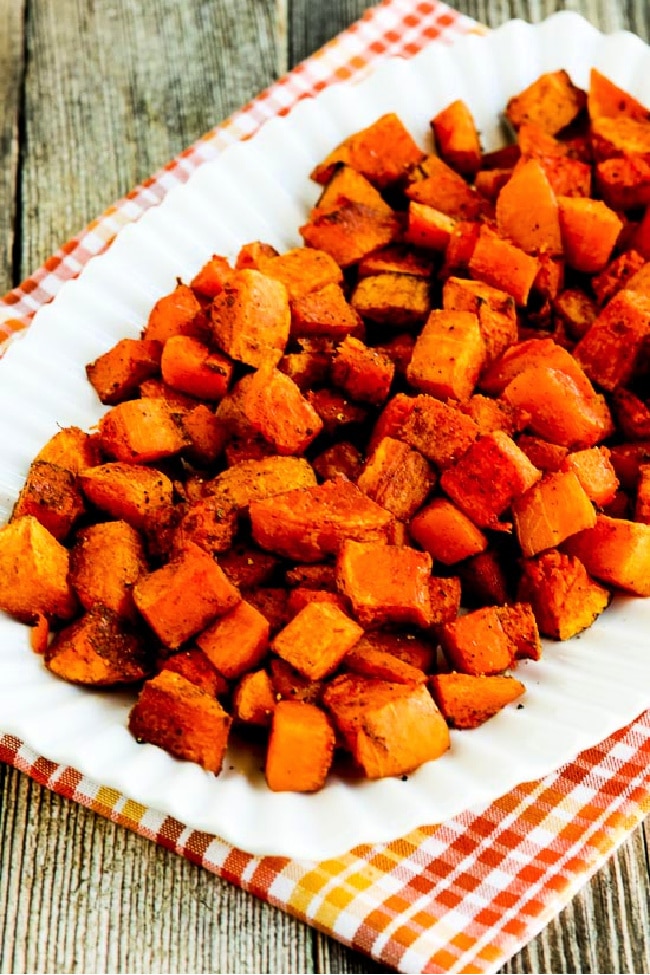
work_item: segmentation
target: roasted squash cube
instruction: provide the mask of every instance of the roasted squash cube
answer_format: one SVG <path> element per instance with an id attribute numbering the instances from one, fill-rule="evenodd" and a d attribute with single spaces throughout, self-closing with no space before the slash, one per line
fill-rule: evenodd
<path id="1" fill-rule="evenodd" d="M 136 615 L 132 590 L 140 575 L 148 569 L 143 540 L 140 534 L 128 523 L 122 520 L 101 522 L 84 527 L 77 535 L 71 550 L 70 561 L 70 580 L 82 605 L 87 611 L 97 604 L 105 606 L 121 618 L 132 619 Z"/>
<path id="2" fill-rule="evenodd" d="M 46 667 L 53 673 L 71 683 L 99 687 L 138 683 L 153 672 L 153 655 L 144 635 L 135 632 L 110 609 L 97 604 L 77 620 L 57 633 L 45 652 L 44 658 Z"/>
<path id="3" fill-rule="evenodd" d="M 110 405 L 116 404 L 135 395 L 141 383 L 159 373 L 160 367 L 162 346 L 160 342 L 153 340 L 125 338 L 119 341 L 107 351 L 86 367 L 87 377 L 102 403 Z"/>
<path id="4" fill-rule="evenodd" d="M 67 619 L 72 617 L 77 607 L 77 601 L 69 580 L 69 553 L 33 515 L 26 515 L 12 521 L 0 529 L 0 609 L 23 622 L 34 622 L 38 615 Z"/>
<path id="5" fill-rule="evenodd" d="M 442 488 L 462 511 L 480 528 L 498 527 L 500 517 L 509 507 L 513 501 L 539 480 L 541 472 L 535 468 L 510 437 L 498 431 L 481 437 L 473 444 L 455 465 L 447 468 L 442 474 L 440 483 Z"/>
<path id="6" fill-rule="evenodd" d="M 513 501 L 512 510 L 516 532 L 524 556 L 531 557 L 546 549 L 554 548 L 571 535 L 584 529 L 593 527 L 596 522 L 596 513 L 592 503 L 573 470 L 547 473 L 535 484 Z"/>
<path id="7" fill-rule="evenodd" d="M 250 603 L 243 599 L 196 636 L 196 643 L 220 674 L 229 679 L 238 678 L 244 673 L 257 667 L 261 662 L 267 651 L 269 639 L 269 624 L 265 617 Z"/>
<path id="8" fill-rule="evenodd" d="M 207 771 L 218 774 L 221 770 L 227 746 L 232 719 L 213 696 L 181 675 L 170 671 L 164 671 L 145 683 L 138 699 L 129 716 L 129 730 L 137 741 L 158 746 L 176 758 L 196 763 Z"/>
<path id="9" fill-rule="evenodd" d="M 208 623 L 234 607 L 241 599 L 240 593 L 229 581 L 212 556 L 197 546 L 189 545 L 181 554 L 160 568 L 140 577 L 134 588 L 134 600 L 139 611 L 164 645 L 175 650 L 187 640 L 205 628 Z"/>
<path id="10" fill-rule="evenodd" d="M 362 627 L 331 602 L 314 601 L 307 604 L 272 640 L 272 649 L 300 673 L 311 680 L 318 680 L 332 673 L 339 665 L 347 653 L 361 637 L 363 633 Z"/>
<path id="11" fill-rule="evenodd" d="M 335 742 L 335 733 L 327 714 L 316 705 L 300 701 L 280 700 L 274 708 L 266 758 L 265 774 L 268 787 L 273 791 L 315 792 L 323 787 L 333 759 Z"/>
<path id="12" fill-rule="evenodd" d="M 418 452 L 402 441 L 385 436 L 378 444 L 357 478 L 357 485 L 361 491 L 401 520 L 408 520 L 423 503 L 433 483 L 433 475 L 425 458 Z"/>
<path id="13" fill-rule="evenodd" d="M 327 481 L 317 487 L 290 491 L 272 498 L 252 502 L 249 509 L 254 540 L 263 548 L 297 561 L 317 562 L 337 553 L 346 539 L 386 542 L 392 537 L 394 521 L 392 514 L 363 494 L 354 484 L 340 479 Z"/>
<path id="14" fill-rule="evenodd" d="M 518 598 L 531 604 L 540 632 L 544 635 L 559 640 L 566 640 L 589 627 L 610 602 L 611 593 L 589 576 L 582 562 L 576 557 L 562 553 L 555 549 L 551 549 L 532 559 L 525 559 L 522 564 L 522 573 L 518 589 Z"/>
<path id="15" fill-rule="evenodd" d="M 244 269 L 234 272 L 226 283 L 222 292 L 216 296 L 211 306 L 211 318 L 215 341 L 230 358 L 258 368 L 265 362 L 277 363 L 285 350 L 290 331 L 291 317 L 288 294 L 284 284 L 254 269 Z"/>
<path id="16" fill-rule="evenodd" d="M 436 309 L 431 312 L 416 342 L 407 371 L 407 378 L 413 387 L 441 399 L 467 400 L 472 394 L 485 360 L 486 354 L 478 317 L 468 312 Z"/>
<path id="17" fill-rule="evenodd" d="M 85 512 L 84 498 L 73 473 L 55 464 L 38 460 L 33 462 L 12 512 L 12 519 L 27 515 L 34 516 L 58 541 L 64 541 L 70 533 L 74 525 Z"/>
<path id="18" fill-rule="evenodd" d="M 410 624 L 426 627 L 431 621 L 429 586 L 432 564 L 430 554 L 404 546 L 348 541 L 342 545 L 338 561 L 338 584 L 340 589 L 349 599 L 355 616 L 365 627 L 375 627 L 390 623 Z"/>
<path id="19" fill-rule="evenodd" d="M 355 761 L 365 776 L 371 779 L 408 774 L 427 762 L 438 758 L 448 750 L 450 743 L 449 728 L 426 687 L 422 684 L 412 685 L 389 682 L 357 675 L 340 675 L 325 688 L 323 700 Z"/>
<path id="20" fill-rule="evenodd" d="M 469 729 L 478 727 L 494 716 L 507 705 L 521 697 L 525 692 L 525 686 L 514 677 L 501 675 L 479 676 L 454 672 L 431 675 L 430 685 L 433 696 L 441 712 L 450 726 L 457 729 Z"/>

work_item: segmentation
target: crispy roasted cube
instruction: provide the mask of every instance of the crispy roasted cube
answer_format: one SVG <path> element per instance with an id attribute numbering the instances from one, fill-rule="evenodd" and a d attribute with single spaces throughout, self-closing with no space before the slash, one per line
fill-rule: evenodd
<path id="1" fill-rule="evenodd" d="M 402 178 L 408 169 L 420 161 L 424 154 L 418 147 L 398 116 L 391 112 L 381 116 L 369 126 L 358 131 L 346 139 L 330 153 L 313 171 L 311 175 L 316 182 L 323 184 L 328 182 L 337 168 L 342 165 L 347 165 L 362 174 L 374 185 L 383 189 Z"/>
<path id="2" fill-rule="evenodd" d="M 469 312 L 436 309 L 431 312 L 416 342 L 407 371 L 407 378 L 413 387 L 441 399 L 467 400 L 472 394 L 485 360 L 486 352 L 477 316 Z"/>
<path id="3" fill-rule="evenodd" d="M 409 524 L 410 536 L 437 561 L 449 566 L 481 552 L 487 547 L 487 540 L 485 536 L 467 516 L 448 500 L 443 498 L 435 498 L 416 515 Z"/>
<path id="4" fill-rule="evenodd" d="M 575 86 L 566 70 L 561 69 L 542 74 L 530 85 L 507 102 L 506 115 L 515 129 L 526 123 L 535 123 L 546 132 L 552 135 L 569 125 L 586 105 L 586 95 L 584 91 Z"/>
<path id="5" fill-rule="evenodd" d="M 502 708 L 516 700 L 526 691 L 524 685 L 514 677 L 501 675 L 481 676 L 452 672 L 432 675 L 430 679 L 430 687 L 435 700 L 450 727 L 458 729 L 469 729 L 478 727 L 499 712 Z"/>
<path id="6" fill-rule="evenodd" d="M 408 520 L 423 503 L 433 484 L 433 475 L 425 458 L 418 452 L 402 441 L 385 436 L 378 444 L 357 479 L 357 484 L 361 491 L 401 520 Z"/>
<path id="7" fill-rule="evenodd" d="M 600 507 L 605 506 L 613 500 L 619 487 L 619 482 L 611 462 L 609 448 L 602 446 L 568 453 L 561 466 L 562 470 L 571 470 L 575 473 L 583 488 L 592 502 Z"/>
<path id="8" fill-rule="evenodd" d="M 557 256 L 563 254 L 563 244 L 557 199 L 543 166 L 537 158 L 521 159 L 514 169 L 511 177 L 502 188 L 496 201 L 495 212 L 499 233 L 527 253 Z"/>
<path id="9" fill-rule="evenodd" d="M 198 399 L 204 399 L 209 401 L 220 400 L 227 392 L 233 373 L 233 362 L 223 354 L 212 351 L 207 344 L 189 336 L 173 336 L 164 343 L 160 366 L 163 380 L 171 387 Z"/>
<path id="10" fill-rule="evenodd" d="M 244 724 L 266 726 L 270 724 L 276 704 L 276 699 L 271 677 L 265 670 L 255 670 L 243 675 L 236 685 L 233 695 L 233 714 L 236 720 Z"/>
<path id="11" fill-rule="evenodd" d="M 589 627 L 610 602 L 612 593 L 589 576 L 583 564 L 578 558 L 561 552 L 556 549 L 551 549 L 534 558 L 523 560 L 522 572 L 517 594 L 519 599 L 528 602 L 532 607 L 540 632 L 545 636 L 564 641 Z"/>
<path id="12" fill-rule="evenodd" d="M 585 292 L 576 288 L 565 288 L 557 297 L 554 302 L 555 318 L 560 320 L 568 336 L 575 341 L 579 340 L 590 328 L 598 314 L 598 308 L 593 298 Z"/>
<path id="13" fill-rule="evenodd" d="M 314 792 L 323 787 L 333 760 L 336 736 L 328 715 L 316 705 L 300 701 L 282 700 L 276 703 L 273 713 L 266 757 L 265 774 L 267 785 L 273 791 Z"/>
<path id="14" fill-rule="evenodd" d="M 328 353 L 303 351 L 284 354 L 278 363 L 278 369 L 292 380 L 301 391 L 305 392 L 328 381 L 331 357 Z"/>
<path id="15" fill-rule="evenodd" d="M 192 683 L 200 687 L 214 697 L 226 694 L 229 688 L 228 683 L 223 675 L 219 674 L 207 657 L 200 649 L 192 648 L 188 650 L 177 651 L 163 660 L 159 667 L 160 671 L 171 671 L 181 675 Z"/>
<path id="16" fill-rule="evenodd" d="M 331 370 L 332 381 L 353 399 L 377 405 L 385 401 L 389 394 L 395 371 L 394 363 L 389 357 L 375 349 L 370 348 L 358 339 L 348 335 L 341 343 L 333 360 Z"/>
<path id="17" fill-rule="evenodd" d="M 525 608 L 514 606 L 489 606 L 476 609 L 440 627 L 440 640 L 443 651 L 452 668 L 461 672 L 477 676 L 501 673 L 513 665 L 516 659 L 523 656 L 539 657 L 539 636 L 530 606 Z"/>
<path id="18" fill-rule="evenodd" d="M 341 269 L 328 253 L 314 248 L 296 247 L 282 254 L 270 256 L 261 256 L 258 261 L 258 270 L 281 283 L 286 287 L 290 301 L 302 298 L 306 295 L 328 286 L 341 284 L 343 277 Z"/>
<path id="19" fill-rule="evenodd" d="M 163 343 L 171 336 L 181 334 L 199 337 L 205 336 L 206 327 L 201 304 L 191 288 L 184 284 L 179 283 L 174 291 L 160 298 L 154 306 L 149 315 L 147 323 L 142 333 L 142 339 L 146 341 L 155 341 Z"/>
<path id="20" fill-rule="evenodd" d="M 513 406 L 502 399 L 495 400 L 478 393 L 473 395 L 465 402 L 460 405 L 461 411 L 472 418 L 477 425 L 481 434 L 492 433 L 499 430 L 511 436 L 525 428 L 529 419 L 528 414 L 519 408 Z"/>
<path id="21" fill-rule="evenodd" d="M 393 242 L 399 234 L 399 219 L 380 194 L 364 176 L 347 166 L 338 168 L 327 185 L 316 206 L 311 211 L 308 222 L 299 228 L 302 236 L 308 246 L 326 251 L 343 268 L 354 264 L 370 253 Z"/>
<path id="22" fill-rule="evenodd" d="M 366 632 L 354 649 L 361 653 L 368 651 L 379 651 L 383 654 L 388 654 L 409 665 L 416 670 L 427 673 L 434 669 L 436 661 L 436 648 L 435 641 L 427 634 L 416 634 L 412 632 L 397 631 L 390 629 Z"/>
<path id="23" fill-rule="evenodd" d="M 576 449 L 587 449 L 613 433 L 613 425 L 609 408 L 605 399 L 582 381 L 578 383 L 574 377 L 553 366 L 540 363 L 523 369 L 508 385 L 502 394 L 504 400 L 528 415 L 528 428 L 535 434 L 553 443 Z"/>
<path id="24" fill-rule="evenodd" d="M 358 425 L 364 423 L 368 415 L 368 406 L 351 400 L 342 390 L 329 387 L 324 387 L 306 393 L 306 398 L 323 422 L 323 431 L 327 434 L 334 434 L 351 425 Z"/>
<path id="25" fill-rule="evenodd" d="M 87 611 L 97 604 L 101 604 L 114 612 L 118 617 L 132 619 L 135 615 L 132 590 L 140 575 L 148 569 L 142 536 L 127 522 L 120 520 L 95 523 L 87 526 L 77 534 L 70 555 L 70 580 L 82 605 Z"/>
<path id="26" fill-rule="evenodd" d="M 369 646 L 361 646 L 361 640 L 345 657 L 342 664 L 343 670 L 361 675 L 402 684 L 412 684 L 425 683 L 426 675 L 423 670 L 404 660 L 389 651 Z"/>
<path id="27" fill-rule="evenodd" d="M 122 463 L 137 463 L 141 464 L 159 461 L 179 454 L 187 443 L 178 416 L 162 398 L 146 399 L 128 400 L 113 407 L 103 416 L 99 424 L 99 438 L 102 449 L 108 457 Z"/>
<path id="28" fill-rule="evenodd" d="M 245 417 L 252 429 L 270 443 L 280 455 L 301 454 L 321 431 L 323 424 L 319 416 L 294 382 L 271 364 L 266 364 L 258 369 L 250 378 L 243 398 L 242 409 Z"/>
<path id="29" fill-rule="evenodd" d="M 212 556 L 196 545 L 188 545 L 179 556 L 156 570 L 140 577 L 134 588 L 134 598 L 137 608 L 164 645 L 175 650 L 191 637 L 198 633 L 218 616 L 223 615 L 241 600 L 240 592 L 229 581 Z"/>
<path id="30" fill-rule="evenodd" d="M 85 512 L 84 497 L 77 483 L 76 477 L 71 471 L 52 463 L 37 460 L 32 463 L 12 513 L 12 519 L 27 515 L 35 517 L 58 541 L 64 541 L 70 533 L 74 525 Z"/>
<path id="31" fill-rule="evenodd" d="M 216 416 L 212 409 L 204 404 L 200 404 L 195 407 L 182 412 L 179 418 L 181 428 L 185 443 L 182 454 L 191 461 L 200 466 L 208 467 L 215 463 L 224 451 L 227 439 L 227 434 L 222 424 Z"/>
<path id="32" fill-rule="evenodd" d="M 57 465 L 77 475 L 81 470 L 98 464 L 100 460 L 99 444 L 96 436 L 88 433 L 75 426 L 62 428 L 48 440 L 35 457 L 34 462 L 41 461 Z"/>
<path id="33" fill-rule="evenodd" d="M 153 669 L 153 656 L 144 636 L 131 629 L 127 623 L 105 606 L 97 605 L 90 609 L 80 618 L 57 633 L 45 651 L 44 659 L 46 667 L 53 673 L 71 683 L 100 687 L 136 683 L 151 674 Z"/>
<path id="34" fill-rule="evenodd" d="M 243 599 L 196 636 L 196 643 L 217 670 L 228 679 L 238 678 L 245 672 L 256 668 L 261 662 L 266 653 L 269 640 L 269 624 L 266 618 L 250 603 Z"/>
<path id="35" fill-rule="evenodd" d="M 446 253 L 457 226 L 458 220 L 434 207 L 411 199 L 408 204 L 407 225 L 404 235 L 404 240 L 416 247 L 436 252 Z"/>
<path id="36" fill-rule="evenodd" d="M 100 356 L 86 367 L 87 376 L 102 403 L 112 405 L 134 396 L 142 382 L 159 374 L 161 358 L 162 346 L 160 342 L 153 340 L 125 338 L 119 341 L 105 353 Z"/>
<path id="37" fill-rule="evenodd" d="M 295 616 L 307 605 L 311 602 L 327 602 L 331 603 L 339 608 L 344 612 L 348 613 L 348 604 L 345 598 L 337 592 L 330 589 L 320 589 L 313 587 L 307 587 L 297 586 L 289 591 L 287 605 L 290 616 Z"/>
<path id="38" fill-rule="evenodd" d="M 627 385 L 635 373 L 641 353 L 650 333 L 650 295 L 623 289 L 611 299 L 595 320 L 584 336 L 575 346 L 574 355 L 591 381 L 609 393 L 621 385 Z"/>
<path id="39" fill-rule="evenodd" d="M 624 224 L 616 212 L 609 207 L 601 200 L 596 200 L 586 197 L 573 197 L 565 196 L 558 199 L 560 224 L 566 265 L 574 270 L 592 274 L 603 270 L 609 261 Z"/>
<path id="40" fill-rule="evenodd" d="M 577 533 L 566 540 L 564 550 L 580 559 L 589 574 L 604 583 L 634 594 L 644 596 L 650 595 L 650 525 L 598 514 L 595 525 Z"/>
<path id="41" fill-rule="evenodd" d="M 338 587 L 349 598 L 354 614 L 363 626 L 373 628 L 389 623 L 411 624 L 424 627 L 431 623 L 431 608 L 429 590 L 432 561 L 429 554 L 404 546 L 346 541 L 342 546 L 338 561 Z"/>
<path id="42" fill-rule="evenodd" d="M 215 496 L 208 496 L 194 502 L 187 507 L 173 531 L 173 550 L 180 553 L 189 543 L 198 546 L 206 552 L 211 554 L 227 552 L 233 543 L 239 524 L 237 509 L 223 506 Z"/>
<path id="43" fill-rule="evenodd" d="M 385 435 L 393 435 L 401 439 L 420 452 L 440 470 L 444 469 L 464 455 L 479 436 L 479 428 L 473 420 L 458 409 L 427 394 L 421 394 L 395 408 L 395 433 L 391 434 L 387 431 Z"/>
<path id="44" fill-rule="evenodd" d="M 207 771 L 218 774 L 221 769 L 227 746 L 232 719 L 213 696 L 181 675 L 170 671 L 164 671 L 145 683 L 138 699 L 129 716 L 129 730 L 138 742 L 156 745 L 176 758 L 196 763 Z"/>
<path id="45" fill-rule="evenodd" d="M 233 273 L 211 305 L 211 319 L 215 340 L 222 350 L 233 359 L 256 368 L 266 362 L 277 363 L 284 352 L 290 333 L 291 316 L 287 289 L 282 282 L 263 274 L 255 269 L 242 269 Z"/>
<path id="46" fill-rule="evenodd" d="M 293 490 L 316 486 L 316 477 L 309 463 L 303 458 L 273 456 L 260 459 L 243 460 L 227 468 L 206 485 L 205 490 L 207 496 L 213 499 L 218 507 L 226 510 L 233 509 L 237 511 L 246 510 L 251 502 L 266 499 Z"/>
<path id="47" fill-rule="evenodd" d="M 142 465 L 114 462 L 83 470 L 79 475 L 79 481 L 85 495 L 90 502 L 116 519 L 122 519 L 140 530 L 155 526 L 160 516 L 169 510 L 173 500 L 173 483 L 163 472 Z"/>
<path id="48" fill-rule="evenodd" d="M 468 268 L 472 277 L 510 295 L 518 306 L 526 305 L 540 267 L 539 259 L 527 253 L 509 241 L 501 237 L 488 227 L 483 225 L 472 253 Z"/>
<path id="49" fill-rule="evenodd" d="M 351 305 L 362 316 L 376 322 L 381 322 L 397 327 L 407 327 L 421 323 L 429 313 L 430 307 L 429 283 L 426 278 L 398 272 L 389 271 L 371 275 L 367 275 L 359 279 L 351 298 Z"/>
<path id="50" fill-rule="evenodd" d="M 573 470 L 547 473 L 521 495 L 512 501 L 512 511 L 516 533 L 524 556 L 531 557 L 546 549 L 554 548 L 571 535 L 583 529 L 593 527 L 596 522 L 596 513 L 592 503 Z"/>
<path id="51" fill-rule="evenodd" d="M 509 507 L 513 501 L 539 480 L 541 472 L 535 468 L 510 437 L 498 431 L 482 437 L 472 444 L 467 451 L 455 465 L 446 469 L 441 476 L 441 487 L 462 511 L 480 528 L 498 527 L 500 517 Z"/>
<path id="52" fill-rule="evenodd" d="M 450 166 L 465 176 L 473 176 L 481 166 L 481 150 L 479 136 L 472 114 L 467 104 L 462 100 L 458 99 L 453 101 L 433 117 L 430 124 L 433 132 L 439 154 Z"/>
<path id="53" fill-rule="evenodd" d="M 291 335 L 295 337 L 302 336 L 323 335 L 339 338 L 351 333 L 357 334 L 363 326 L 358 312 L 349 304 L 339 283 L 331 283 L 297 298 L 291 300 Z"/>
<path id="54" fill-rule="evenodd" d="M 591 281 L 591 286 L 598 303 L 602 307 L 619 291 L 626 287 L 628 282 L 644 267 L 646 260 L 641 254 L 634 250 L 626 250 L 611 261 L 599 274 L 594 276 Z"/>
<path id="55" fill-rule="evenodd" d="M 190 287 L 196 294 L 202 298 L 211 300 L 222 291 L 223 287 L 233 270 L 227 258 L 223 256 L 215 254 L 203 265 L 191 280 Z"/>
<path id="56" fill-rule="evenodd" d="M 479 325 L 485 347 L 486 361 L 491 362 L 517 340 L 518 332 L 516 309 L 513 297 L 506 292 L 480 281 L 457 277 L 452 275 L 444 283 L 442 296 L 443 308 L 452 311 L 463 311 L 472 313 L 478 317 Z"/>
<path id="57" fill-rule="evenodd" d="M 450 738 L 447 724 L 426 687 L 421 684 L 399 684 L 352 674 L 344 674 L 334 679 L 325 689 L 323 700 L 355 761 L 367 778 L 371 779 L 408 774 L 423 764 L 439 757 L 449 748 Z"/>
<path id="58" fill-rule="evenodd" d="M 347 653 L 361 637 L 363 633 L 362 627 L 334 604 L 328 601 L 311 601 L 273 638 L 272 648 L 281 658 L 310 680 L 318 680 L 332 673 L 339 665 Z"/>
<path id="59" fill-rule="evenodd" d="M 528 434 L 521 434 L 517 439 L 517 444 L 526 455 L 533 465 L 543 472 L 556 471 L 562 468 L 569 452 L 566 446 L 550 442 L 542 438 Z"/>
<path id="60" fill-rule="evenodd" d="M 411 200 L 433 208 L 453 218 L 468 220 L 475 220 L 479 215 L 483 205 L 482 199 L 473 187 L 469 185 L 461 175 L 455 171 L 437 155 L 431 154 L 412 170 L 410 181 L 406 189 L 406 195 Z"/>
<path id="61" fill-rule="evenodd" d="M 289 491 L 275 497 L 252 502 L 249 509 L 254 540 L 263 548 L 297 561 L 318 562 L 337 553 L 346 539 L 387 542 L 393 535 L 394 520 L 391 513 L 368 498 L 352 483 L 340 479 L 327 481 L 316 487 Z"/>
<path id="62" fill-rule="evenodd" d="M 40 615 L 68 619 L 73 616 L 77 607 L 77 601 L 69 580 L 69 552 L 33 515 L 26 515 L 12 521 L 0 529 L 0 609 L 23 622 L 32 622 Z"/>

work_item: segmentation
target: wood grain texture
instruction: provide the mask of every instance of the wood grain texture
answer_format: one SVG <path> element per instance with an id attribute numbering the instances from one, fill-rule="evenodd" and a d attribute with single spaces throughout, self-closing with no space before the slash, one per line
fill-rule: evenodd
<path id="1" fill-rule="evenodd" d="M 183 0 L 0 0 L 0 286 L 5 287 L 27 274 L 90 219 L 289 68 L 357 19 L 371 3 L 355 0 Z M 11 768 L 0 765 L 0 972 L 278 972 L 368 973 L 389 971 L 167 851 L 38 786 Z M 556 919 L 503 969 L 507 972 L 650 972 L 650 879 L 646 828 L 640 828 Z M 457 0 L 453 6 L 493 27 L 513 17 L 536 21 L 563 7 L 577 10 L 603 30 L 631 29 L 647 40 L 650 32 L 649 10 L 645 0 Z"/>
<path id="2" fill-rule="evenodd" d="M 21 108 L 22 78 L 24 67 L 24 0 L 0 0 L 0 200 L 2 204 L 0 208 L 0 289 L 6 292 L 15 282 L 13 275 L 13 253 L 17 220 L 18 201 L 19 125 Z"/>

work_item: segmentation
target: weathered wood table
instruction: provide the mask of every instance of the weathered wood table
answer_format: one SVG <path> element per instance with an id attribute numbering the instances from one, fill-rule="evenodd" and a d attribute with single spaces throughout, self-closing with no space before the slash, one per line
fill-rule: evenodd
<path id="1" fill-rule="evenodd" d="M 92 0 L 0 0 L 0 292 L 14 286 L 95 215 L 363 13 L 368 0 Z M 41 788 L 11 768 L 0 765 L 0 972 L 370 972 L 384 969 L 173 854 Z M 570 906 L 506 967 L 511 972 L 650 972 L 650 877 L 645 830 L 640 828 Z M 493 27 L 514 16 L 536 21 L 563 7 L 577 10 L 603 30 L 627 28 L 650 40 L 650 6 L 642 0 L 456 0 L 456 8 Z"/>

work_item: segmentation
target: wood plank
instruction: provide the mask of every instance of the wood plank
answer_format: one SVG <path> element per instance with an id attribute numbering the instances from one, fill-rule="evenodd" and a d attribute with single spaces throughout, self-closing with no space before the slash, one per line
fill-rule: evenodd
<path id="1" fill-rule="evenodd" d="M 0 103 L 0 200 L 3 204 L 0 208 L 0 293 L 9 289 L 15 282 L 13 267 L 14 234 L 17 223 L 16 212 L 18 201 L 19 121 L 21 105 L 25 47 L 24 42 L 24 0 L 0 0 Z"/>
<path id="2" fill-rule="evenodd" d="M 25 107 L 27 148 L 23 169 L 25 230 L 22 246 L 22 272 L 26 275 L 89 221 L 277 77 L 282 59 L 278 42 L 278 9 L 273 0 L 224 0 L 218 3 L 163 0 L 142 4 L 123 1 L 66 0 L 64 17 L 58 0 L 37 0 L 29 5 L 27 89 Z"/>
<path id="3" fill-rule="evenodd" d="M 291 64 L 312 52 L 372 5 L 368 2 L 293 0 L 287 11 L 283 0 L 188 0 L 184 4 L 163 0 L 138 5 L 126 0 L 66 0 L 65 8 L 56 0 L 31 0 L 28 27 L 28 138 L 25 144 L 22 261 L 14 280 L 42 262 L 57 246 L 110 203 L 258 91 Z M 14 770 L 0 765 L 0 971 L 384 972 L 389 971 L 174 855 L 33 784 Z M 645 833 L 639 829 L 567 909 L 503 969 L 510 972 L 650 971 L 650 890 Z M 20 0 L 0 0 L 0 99 L 17 100 L 22 60 L 12 40 L 23 30 Z M 648 10 L 643 0 L 577 0 L 569 5 L 606 30 L 628 27 L 648 38 Z M 566 4 L 541 0 L 457 0 L 455 7 L 493 26 L 513 16 L 538 20 Z M 0 216 L 0 257 L 11 253 L 13 220 Z M 16 108 L 0 117 L 0 132 L 15 131 Z M 15 174 L 8 194 L 0 198 L 14 200 Z M 70 155 L 69 144 L 82 146 L 81 154 Z M 12 135 L 10 159 L 17 160 Z M 3 161 L 7 143 L 0 141 Z"/>

